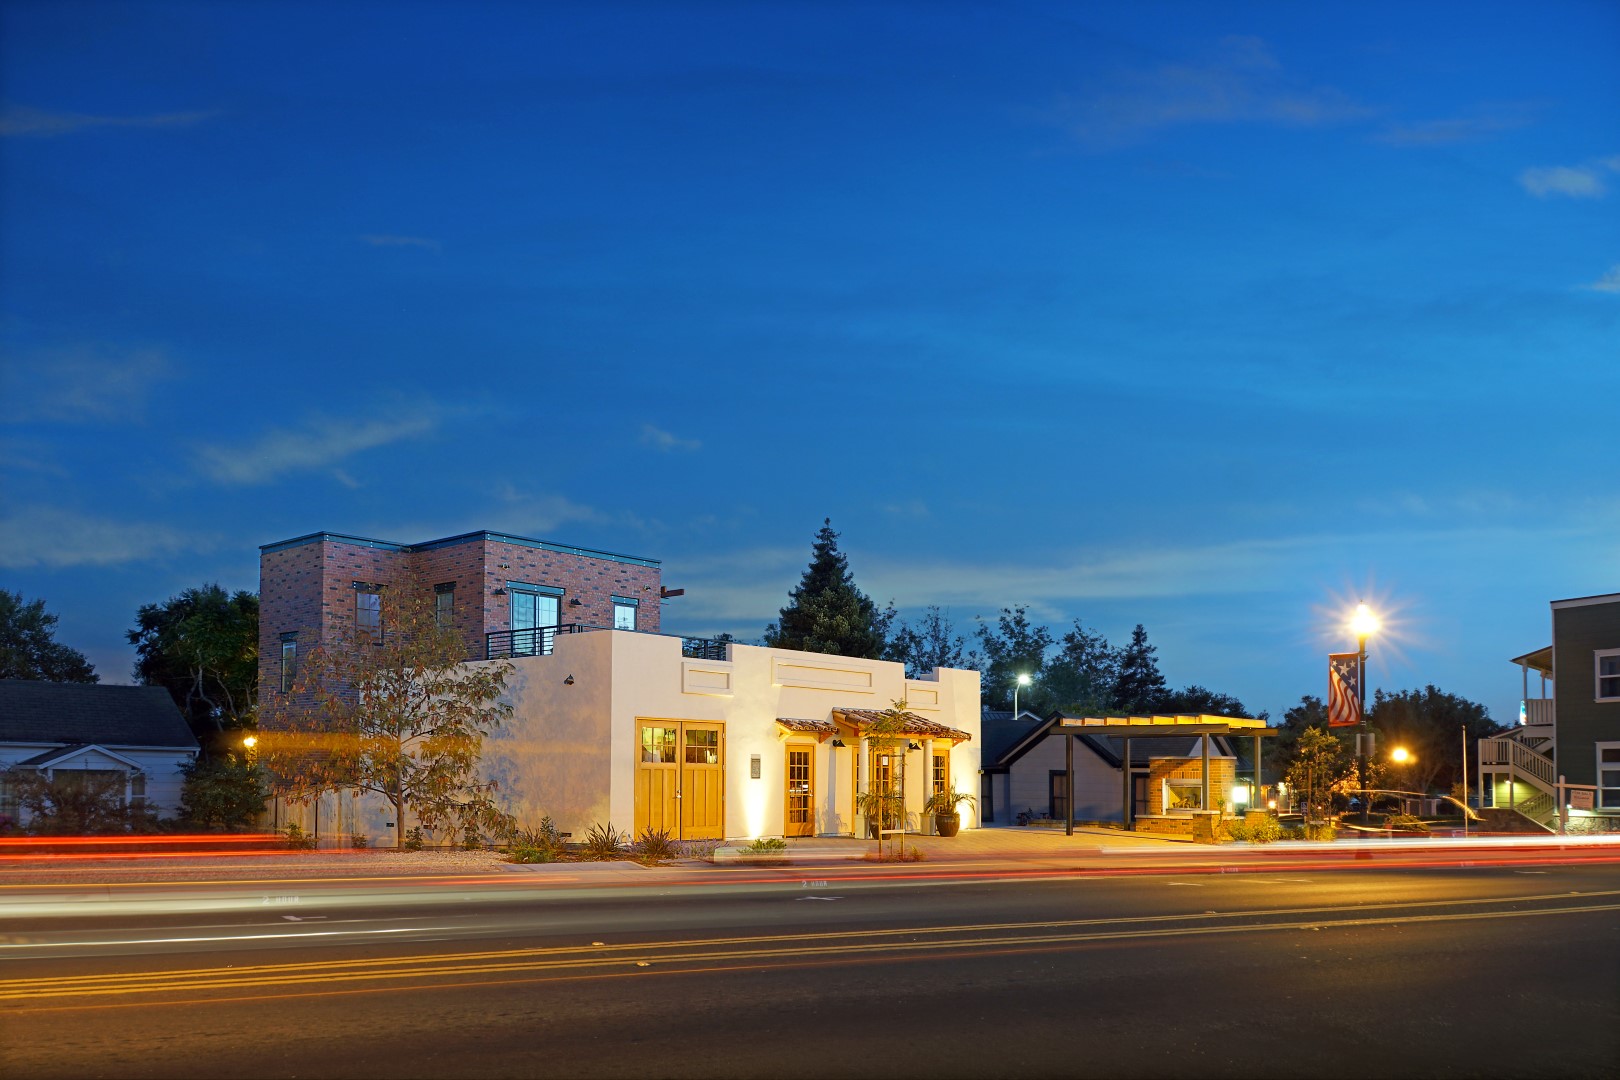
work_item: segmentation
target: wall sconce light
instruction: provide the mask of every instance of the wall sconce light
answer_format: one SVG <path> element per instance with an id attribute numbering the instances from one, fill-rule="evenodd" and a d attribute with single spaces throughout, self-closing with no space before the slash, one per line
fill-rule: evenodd
<path id="1" fill-rule="evenodd" d="M 582 601 L 577 598 L 571 598 L 568 602 L 570 607 L 575 607 L 582 606 Z"/>
<path id="2" fill-rule="evenodd" d="M 575 684 L 575 679 L 573 675 L 569 674 L 564 681 L 564 685 L 568 685 L 571 686 Z"/>
<path id="3" fill-rule="evenodd" d="M 507 595 L 507 590 L 503 587 L 498 587 L 493 590 L 492 595 L 497 596 L 503 596 Z"/>
<path id="4" fill-rule="evenodd" d="M 921 748 L 920 744 L 914 741 L 908 742 L 908 750 L 915 751 L 920 750 Z"/>
<path id="5" fill-rule="evenodd" d="M 844 741 L 840 738 L 835 737 L 831 741 L 830 745 L 834 748 L 844 748 L 846 745 Z"/>

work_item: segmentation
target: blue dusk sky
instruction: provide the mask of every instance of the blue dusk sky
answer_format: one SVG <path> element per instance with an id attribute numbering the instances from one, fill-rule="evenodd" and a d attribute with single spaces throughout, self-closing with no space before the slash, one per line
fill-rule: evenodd
<path id="1" fill-rule="evenodd" d="M 963 630 L 1017 603 L 1060 632 L 1078 618 L 1119 642 L 1144 622 L 1172 685 L 1206 684 L 1274 715 L 1326 686 L 1325 652 L 1350 648 L 1341 615 L 1362 596 L 1391 622 L 1373 648 L 1373 685 L 1399 689 L 1433 683 L 1514 717 L 1520 679 L 1508 658 L 1548 643 L 1550 599 L 1620 590 L 1620 5 L 1608 2 L 1488 3 L 93 3 L 9 1 L 0 6 L 0 586 L 42 598 L 108 681 L 128 681 L 135 609 L 204 581 L 256 590 L 259 545 L 323 529 L 411 543 L 484 528 L 662 559 L 668 632 L 758 637 L 804 569 L 815 530 L 830 515 L 861 587 L 909 615 L 938 603 Z"/>

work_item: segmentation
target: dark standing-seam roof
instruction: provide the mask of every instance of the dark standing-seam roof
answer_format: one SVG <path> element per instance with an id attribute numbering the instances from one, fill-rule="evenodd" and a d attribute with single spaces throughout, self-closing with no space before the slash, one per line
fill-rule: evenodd
<path id="1" fill-rule="evenodd" d="M 158 687 L 56 683 L 22 680 L 0 680 L 0 741 L 18 743 L 89 744 L 197 749 L 198 743 L 166 688 Z"/>

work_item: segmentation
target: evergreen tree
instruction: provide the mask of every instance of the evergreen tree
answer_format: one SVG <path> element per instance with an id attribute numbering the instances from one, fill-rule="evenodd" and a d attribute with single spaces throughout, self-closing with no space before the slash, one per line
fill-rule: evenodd
<path id="1" fill-rule="evenodd" d="M 79 651 L 55 641 L 53 628 L 59 616 L 46 612 L 43 599 L 25 601 L 20 593 L 0 589 L 0 678 L 54 682 L 93 683 L 100 681 L 90 662 Z"/>
<path id="2" fill-rule="evenodd" d="M 814 542 L 812 557 L 798 587 L 789 593 L 790 604 L 780 610 L 780 619 L 766 628 L 762 644 L 769 647 L 874 659 L 884 656 L 885 644 L 879 615 L 873 602 L 856 585 L 837 543 L 839 534 L 830 528 L 830 519 L 826 519 Z"/>
<path id="3" fill-rule="evenodd" d="M 1011 609 L 1002 608 L 995 632 L 983 624 L 977 630 L 983 652 L 982 700 L 986 706 L 995 709 L 1012 709 L 1015 685 L 1018 674 L 1032 675 L 1032 685 L 1018 693 L 1018 706 L 1040 712 L 1052 705 L 1044 687 L 1037 685 L 1045 664 L 1045 652 L 1055 643 L 1050 631 L 1046 626 L 1031 624 L 1025 606 L 1020 605 Z"/>
<path id="4" fill-rule="evenodd" d="M 1122 713 L 1128 715 L 1151 715 L 1160 710 L 1167 697 L 1165 679 L 1158 669 L 1155 646 L 1149 644 L 1144 626 L 1138 623 L 1132 633 L 1130 644 L 1120 651 L 1118 670 L 1114 686 L 1114 705 Z"/>
<path id="5" fill-rule="evenodd" d="M 1113 710 L 1113 695 L 1119 660 L 1117 650 L 1113 649 L 1101 633 L 1088 629 L 1077 619 L 1072 628 L 1059 640 L 1059 651 L 1047 662 L 1040 675 L 1041 698 L 1049 701 L 1057 708 L 1074 715 L 1105 715 Z"/>

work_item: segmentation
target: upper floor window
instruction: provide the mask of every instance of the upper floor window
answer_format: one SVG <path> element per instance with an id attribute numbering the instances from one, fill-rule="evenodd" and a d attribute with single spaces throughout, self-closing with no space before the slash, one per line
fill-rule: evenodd
<path id="1" fill-rule="evenodd" d="M 435 618 L 436 626 L 441 629 L 453 628 L 455 583 L 443 583 L 435 586 Z"/>
<path id="2" fill-rule="evenodd" d="M 281 658 L 280 688 L 282 693 L 290 693 L 295 683 L 297 672 L 297 633 L 283 633 L 280 638 Z"/>
<path id="3" fill-rule="evenodd" d="M 1620 742 L 1600 742 L 1595 744 L 1598 757 L 1597 768 L 1598 793 L 1597 806 L 1603 809 L 1620 809 Z"/>
<path id="4" fill-rule="evenodd" d="M 1620 648 L 1595 651 L 1596 689 L 1596 701 L 1620 701 Z"/>
<path id="5" fill-rule="evenodd" d="M 638 601 L 633 598 L 613 596 L 613 628 L 621 630 L 636 630 Z"/>
<path id="6" fill-rule="evenodd" d="M 382 586 L 363 582 L 355 582 L 353 586 L 355 590 L 356 634 L 362 640 L 369 638 L 373 643 L 382 644 L 383 632 L 381 605 L 381 592 Z"/>

